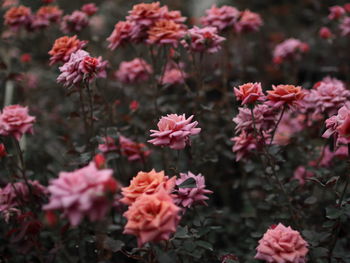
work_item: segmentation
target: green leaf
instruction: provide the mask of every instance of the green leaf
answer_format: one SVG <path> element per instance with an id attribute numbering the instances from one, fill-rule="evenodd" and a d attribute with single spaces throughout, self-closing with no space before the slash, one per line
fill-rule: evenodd
<path id="1" fill-rule="evenodd" d="M 197 186 L 196 183 L 195 179 L 193 178 L 189 178 L 187 179 L 178 186 L 180 188 L 195 188 Z"/>
<path id="2" fill-rule="evenodd" d="M 326 216 L 327 218 L 332 220 L 335 219 L 339 218 L 342 214 L 342 211 L 339 209 L 332 207 L 327 207 L 326 210 Z"/>
<path id="3" fill-rule="evenodd" d="M 125 244 L 123 242 L 119 240 L 115 240 L 111 238 L 108 237 L 104 240 L 104 244 L 103 245 L 105 249 L 110 251 L 114 252 L 114 253 L 119 251 L 123 248 Z"/>
<path id="4" fill-rule="evenodd" d="M 196 242 L 196 245 L 205 249 L 210 250 L 208 251 L 213 251 L 213 248 L 211 244 L 205 241 L 200 240 Z"/>
<path id="5" fill-rule="evenodd" d="M 312 205 L 316 203 L 317 202 L 317 198 L 313 196 L 311 196 L 307 198 L 304 202 L 304 203 L 308 205 Z"/>

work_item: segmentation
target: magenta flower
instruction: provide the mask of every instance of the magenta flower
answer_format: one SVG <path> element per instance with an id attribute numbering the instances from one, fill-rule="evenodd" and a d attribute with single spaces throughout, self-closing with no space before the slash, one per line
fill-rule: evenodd
<path id="1" fill-rule="evenodd" d="M 81 11 L 85 13 L 89 16 L 91 16 L 95 14 L 98 10 L 98 7 L 93 3 L 87 3 L 89 4 L 84 4 L 81 9 Z"/>
<path id="2" fill-rule="evenodd" d="M 207 205 L 206 200 L 210 199 L 205 195 L 208 194 L 212 194 L 213 192 L 207 189 L 205 189 L 206 185 L 205 184 L 205 178 L 201 174 L 195 175 L 190 172 L 186 173 L 180 173 L 180 178 L 176 180 L 176 185 L 178 186 L 185 181 L 190 178 L 194 178 L 196 185 L 196 187 L 192 188 L 179 188 L 176 192 L 176 196 L 174 199 L 175 204 L 180 205 L 186 208 L 190 208 L 192 206 L 196 204 L 205 205 Z"/>
<path id="3" fill-rule="evenodd" d="M 338 110 L 338 114 L 327 119 L 326 122 L 326 127 L 327 129 L 322 136 L 324 138 L 328 138 L 333 135 L 336 135 L 336 141 L 339 141 L 341 138 L 344 142 L 349 143 L 350 141 L 350 109 L 349 104 L 346 104 L 346 105 L 342 107 Z"/>
<path id="4" fill-rule="evenodd" d="M 199 134 L 202 128 L 196 128 L 198 121 L 191 122 L 194 116 L 192 115 L 186 119 L 185 114 L 181 115 L 173 114 L 168 114 L 167 116 L 163 116 L 160 120 L 157 125 L 159 130 L 151 130 L 151 136 L 156 138 L 147 141 L 157 146 L 168 146 L 172 149 L 179 150 L 185 148 L 186 145 L 190 145 L 190 141 L 189 136 Z"/>
<path id="5" fill-rule="evenodd" d="M 81 11 L 77 10 L 70 15 L 67 15 L 63 17 L 60 28 L 63 32 L 67 34 L 70 33 L 74 33 L 79 32 L 85 28 L 89 24 L 89 20 L 87 14 Z"/>
<path id="6" fill-rule="evenodd" d="M 292 38 L 291 38 L 284 41 L 276 46 L 273 52 L 273 57 L 274 63 L 279 64 L 280 64 L 286 60 L 291 60 L 298 59 L 300 58 L 300 54 L 306 52 L 310 49 L 309 48 L 308 44 L 300 41 L 300 40 Z"/>
<path id="7" fill-rule="evenodd" d="M 201 52 L 214 53 L 221 49 L 221 44 L 226 38 L 219 36 L 216 27 L 208 27 L 200 28 L 195 26 L 188 30 L 184 38 L 180 43 L 188 50 L 194 52 Z"/>
<path id="8" fill-rule="evenodd" d="M 317 113 L 325 113 L 329 115 L 329 116 L 335 114 L 340 107 L 344 105 L 344 103 L 350 99 L 350 91 L 346 89 L 346 88 L 343 82 L 339 80 L 334 78 L 326 77 L 321 81 L 315 84 L 314 87 L 306 97 L 307 105 L 308 108 L 313 109 Z"/>
<path id="9" fill-rule="evenodd" d="M 135 27 L 135 23 L 127 21 L 119 21 L 115 26 L 113 31 L 109 37 L 108 36 L 107 40 L 109 43 L 108 48 L 112 50 L 114 50 L 120 46 L 121 46 L 135 39 L 138 34 L 137 30 Z"/>
<path id="10" fill-rule="evenodd" d="M 236 32 L 240 33 L 255 32 L 259 30 L 259 29 L 263 24 L 263 22 L 259 14 L 250 11 L 250 10 L 246 10 L 242 12 L 238 21 L 234 26 Z"/>
<path id="11" fill-rule="evenodd" d="M 29 180 L 28 183 L 30 184 L 31 190 L 29 191 L 27 184 L 23 182 L 9 183 L 4 188 L 0 189 L 0 212 L 4 218 L 7 223 L 12 213 L 19 214 L 20 212 L 20 208 L 25 205 L 27 205 L 32 201 L 39 202 L 37 201 L 42 201 L 43 197 L 48 193 L 45 187 L 41 185 L 37 180 L 33 181 Z M 31 200 L 31 198 L 35 198 L 35 200 Z"/>
<path id="12" fill-rule="evenodd" d="M 0 115 L 0 135 L 7 136 L 12 136 L 19 141 L 24 134 L 27 133 L 33 134 L 33 125 L 36 120 L 36 118 L 28 114 L 28 107 L 24 107 L 19 105 L 11 105 L 5 107 Z"/>
<path id="13" fill-rule="evenodd" d="M 254 107 L 253 111 L 254 115 L 255 127 L 258 131 L 263 130 L 267 131 L 274 127 L 276 118 L 276 114 L 274 110 L 263 103 L 262 105 L 258 105 Z M 251 110 L 248 108 L 239 107 L 239 112 L 233 120 L 236 125 L 235 129 L 236 133 L 244 131 L 249 132 L 253 132 L 254 128 Z"/>
<path id="14" fill-rule="evenodd" d="M 308 252 L 308 244 L 302 237 L 299 232 L 294 230 L 290 226 L 286 227 L 282 224 L 280 222 L 277 226 L 273 226 L 269 228 L 260 241 L 258 247 L 256 248 L 257 252 L 255 259 L 263 260 L 267 262 L 274 263 L 306 263 L 306 256 Z"/>
<path id="15" fill-rule="evenodd" d="M 133 84 L 147 81 L 152 73 L 153 73 L 153 70 L 151 66 L 144 60 L 140 58 L 135 58 L 134 60 L 121 62 L 119 68 L 115 73 L 116 78 L 121 82 L 129 84 Z"/>
<path id="16" fill-rule="evenodd" d="M 340 18 L 344 15 L 345 15 L 346 11 L 342 6 L 340 6 L 336 5 L 338 6 L 333 6 L 329 8 L 330 14 L 328 16 L 329 19 L 332 20 L 336 20 Z"/>
<path id="17" fill-rule="evenodd" d="M 83 50 L 78 50 L 70 56 L 69 61 L 59 68 L 61 72 L 56 81 L 65 85 L 63 86 L 70 86 L 82 82 L 84 79 L 91 82 L 96 78 L 106 78 L 106 72 L 105 70 L 108 63 L 106 61 L 102 61 L 101 57 L 96 58 L 90 57 L 89 53 Z"/>
<path id="18" fill-rule="evenodd" d="M 240 13 L 236 8 L 229 6 L 225 5 L 219 8 L 214 5 L 210 8 L 210 9 L 206 10 L 206 16 L 205 16 L 201 18 L 201 24 L 205 26 L 212 26 L 218 28 L 219 32 L 230 27 L 234 25 L 237 21 L 239 17 Z"/>
<path id="19" fill-rule="evenodd" d="M 344 18 L 339 26 L 339 28 L 341 31 L 341 35 L 344 36 L 349 36 L 350 34 L 350 16 L 349 18 L 348 16 Z"/>
<path id="20" fill-rule="evenodd" d="M 50 200 L 48 204 L 44 205 L 43 210 L 62 210 L 64 216 L 68 218 L 72 226 L 78 226 L 85 216 L 89 218 L 90 221 L 97 221 L 103 219 L 109 209 L 112 205 L 113 199 L 109 200 L 108 194 L 114 194 L 117 189 L 118 185 L 114 178 L 112 177 L 113 171 L 110 169 L 97 169 L 96 164 L 92 161 L 89 165 L 72 172 L 60 172 L 59 176 L 60 177 L 51 181 L 48 189 L 51 194 Z"/>

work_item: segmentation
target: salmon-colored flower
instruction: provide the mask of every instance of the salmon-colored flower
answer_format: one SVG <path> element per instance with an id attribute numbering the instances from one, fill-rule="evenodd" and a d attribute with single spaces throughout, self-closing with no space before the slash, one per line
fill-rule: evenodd
<path id="1" fill-rule="evenodd" d="M 257 249 L 257 253 L 255 257 L 257 259 L 272 263 L 306 263 L 306 256 L 308 252 L 308 244 L 302 237 L 299 232 L 294 230 L 290 226 L 286 227 L 280 223 L 276 226 L 274 226 L 267 230 L 267 231 L 259 242 Z"/>
<path id="2" fill-rule="evenodd" d="M 151 136 L 156 138 L 147 141 L 157 146 L 168 146 L 173 149 L 179 150 L 185 148 L 186 145 L 190 145 L 190 141 L 189 136 L 199 134 L 202 128 L 196 128 L 198 122 L 196 121 L 192 122 L 193 115 L 188 118 L 185 117 L 185 114 L 181 115 L 173 114 L 169 114 L 161 118 L 157 125 L 159 130 L 151 130 Z"/>
<path id="3" fill-rule="evenodd" d="M 297 105 L 301 102 L 305 95 L 300 86 L 288 85 L 276 85 L 278 86 L 273 85 L 273 90 L 268 90 L 267 93 L 268 93 L 267 98 L 269 101 L 272 106 L 277 107 L 284 105 L 288 105 L 290 106 Z"/>
<path id="4" fill-rule="evenodd" d="M 51 194 L 50 202 L 43 207 L 44 210 L 62 210 L 64 215 L 69 219 L 70 223 L 74 226 L 78 225 L 86 215 L 91 221 L 97 221 L 103 218 L 112 204 L 112 200 L 109 201 L 108 194 L 114 194 L 118 188 L 118 184 L 112 176 L 113 172 L 111 169 L 98 169 L 95 163 L 91 162 L 89 165 L 72 172 L 61 172 L 58 178 L 51 181 L 48 189 Z"/>
<path id="5" fill-rule="evenodd" d="M 236 97 L 237 97 L 237 100 L 241 100 L 243 102 L 240 104 L 248 104 L 253 103 L 259 100 L 263 100 L 264 99 L 264 95 L 262 91 L 261 83 L 247 83 L 243 85 L 242 85 L 237 88 L 234 88 L 234 92 Z"/>
<path id="6" fill-rule="evenodd" d="M 155 21 L 161 18 L 164 8 L 160 7 L 160 3 L 158 2 L 153 2 L 151 3 L 141 3 L 133 6 L 132 10 L 130 11 L 129 12 L 129 16 L 126 17 L 128 21 L 131 21 L 136 23 L 141 26 L 145 26 L 148 27 L 152 25 Z"/>
<path id="7" fill-rule="evenodd" d="M 56 6 L 42 6 L 41 9 L 40 7 L 36 13 L 37 16 L 44 18 L 50 22 L 55 23 L 59 21 L 63 13 L 63 11 Z"/>
<path id="8" fill-rule="evenodd" d="M 130 186 L 122 188 L 122 193 L 123 197 L 120 201 L 125 204 L 129 205 L 136 201 L 142 194 L 152 194 L 156 192 L 163 187 L 169 194 L 173 189 L 175 185 L 175 177 L 170 178 L 164 174 L 164 171 L 157 172 L 153 169 L 149 172 L 139 172 L 130 182 Z"/>
<path id="9" fill-rule="evenodd" d="M 167 191 L 162 188 L 157 192 L 150 195 L 145 194 L 139 197 L 133 204 L 129 206 L 128 210 L 123 214 L 128 220 L 123 233 L 126 234 L 135 235 L 138 240 L 138 246 L 141 247 L 148 242 L 155 242 L 169 239 L 171 234 L 175 232 L 180 218 L 179 214 L 180 208 L 175 205 L 171 197 Z"/>
<path id="10" fill-rule="evenodd" d="M 20 140 L 22 136 L 26 133 L 33 134 L 33 125 L 36 120 L 36 118 L 28 114 L 28 107 L 24 107 L 19 105 L 11 105 L 5 107 L 0 115 L 0 135 L 7 136 L 12 136 L 18 140 Z"/>
<path id="11" fill-rule="evenodd" d="M 184 35 L 185 31 L 184 30 L 180 25 L 175 22 L 170 20 L 165 20 L 164 19 L 157 21 L 148 31 L 148 36 L 147 43 L 152 44 L 170 44 L 174 46 L 177 46 L 179 41 Z"/>
<path id="12" fill-rule="evenodd" d="M 14 30 L 18 30 L 21 26 L 27 27 L 31 24 L 32 16 L 31 9 L 22 5 L 14 7 L 10 8 L 5 14 L 4 17 L 4 24 L 9 26 Z"/>
<path id="13" fill-rule="evenodd" d="M 108 48 L 112 50 L 113 50 L 129 42 L 134 40 L 138 34 L 134 22 L 126 21 L 120 21 L 115 25 L 114 29 L 111 34 L 107 39 L 109 43 Z"/>
<path id="14" fill-rule="evenodd" d="M 55 40 L 54 44 L 51 50 L 49 51 L 49 55 L 51 55 L 50 61 L 50 65 L 52 65 L 59 62 L 66 62 L 70 59 L 70 55 L 80 49 L 84 47 L 87 43 L 87 41 L 81 41 L 76 37 L 78 36 L 67 37 L 69 36 L 64 36 Z"/>

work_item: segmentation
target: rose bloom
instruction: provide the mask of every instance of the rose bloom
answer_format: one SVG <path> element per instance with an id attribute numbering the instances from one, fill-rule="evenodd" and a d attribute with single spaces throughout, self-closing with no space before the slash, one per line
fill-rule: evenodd
<path id="1" fill-rule="evenodd" d="M 333 35 L 329 28 L 327 27 L 322 27 L 319 32 L 319 36 L 324 39 L 329 39 L 333 37 Z"/>
<path id="2" fill-rule="evenodd" d="M 72 13 L 72 14 L 64 16 L 60 27 L 61 31 L 67 34 L 79 32 L 89 25 L 89 20 L 87 14 L 81 11 L 77 10 Z"/>
<path id="3" fill-rule="evenodd" d="M 174 21 L 174 22 L 184 26 L 183 24 L 186 20 L 187 18 L 182 16 L 181 12 L 177 10 L 171 11 L 169 11 L 167 6 L 163 6 L 165 7 L 162 7 L 161 16 L 161 18 L 166 20 L 170 20 Z"/>
<path id="4" fill-rule="evenodd" d="M 213 27 L 209 27 L 199 28 L 195 26 L 188 30 L 183 40 L 181 40 L 181 43 L 187 50 L 195 52 L 201 52 L 214 53 L 221 49 L 221 43 L 226 39 L 218 35 L 217 28 Z"/>
<path id="5" fill-rule="evenodd" d="M 273 139 L 273 143 L 279 145 L 287 145 L 289 144 L 292 137 L 297 133 L 303 130 L 304 126 L 302 124 L 300 119 L 298 119 L 298 116 L 294 116 L 288 112 L 283 115 L 283 116 L 277 128 L 275 135 Z"/>
<path id="6" fill-rule="evenodd" d="M 62 210 L 64 216 L 68 218 L 72 226 L 78 226 L 85 216 L 89 218 L 90 221 L 96 221 L 101 220 L 104 218 L 112 204 L 113 199 L 108 197 L 109 194 L 114 194 L 118 188 L 118 184 L 112 176 L 113 172 L 111 169 L 97 169 L 95 163 L 91 162 L 90 164 L 80 169 L 70 172 L 60 172 L 59 177 L 56 179 L 51 180 L 48 189 L 51 194 L 49 203 L 43 206 L 43 210 Z"/>
<path id="7" fill-rule="evenodd" d="M 242 101 L 241 105 L 254 103 L 255 102 L 259 100 L 263 100 L 264 99 L 264 95 L 262 91 L 261 83 L 247 83 L 243 85 L 242 85 L 237 88 L 234 88 L 234 92 L 237 99 Z"/>
<path id="8" fill-rule="evenodd" d="M 257 252 L 255 259 L 263 260 L 267 262 L 274 263 L 306 263 L 306 256 L 308 252 L 308 244 L 302 237 L 299 232 L 294 230 L 290 226 L 286 227 L 282 224 L 280 222 L 277 226 L 273 226 L 269 228 L 260 241 L 258 247 L 256 248 Z"/>
<path id="9" fill-rule="evenodd" d="M 22 5 L 19 6 L 10 8 L 4 15 L 4 24 L 10 26 L 11 29 L 16 30 L 17 30 L 22 26 L 26 27 L 30 25 L 32 16 L 31 9 Z"/>
<path id="10" fill-rule="evenodd" d="M 345 17 L 342 21 L 340 25 L 339 24 L 339 28 L 341 31 L 341 35 L 344 36 L 349 36 L 350 34 L 350 17 Z"/>
<path id="11" fill-rule="evenodd" d="M 163 85 L 172 85 L 181 84 L 185 83 L 185 77 L 186 79 L 188 75 L 181 69 L 173 67 L 167 67 L 163 75 L 160 79 L 160 83 Z"/>
<path id="12" fill-rule="evenodd" d="M 114 50 L 120 46 L 124 45 L 133 40 L 138 34 L 135 28 L 135 26 L 134 22 L 124 21 L 119 21 L 115 26 L 113 31 L 109 37 L 108 36 L 107 40 L 109 43 L 108 47 L 109 49 Z"/>
<path id="13" fill-rule="evenodd" d="M 271 129 L 275 126 L 276 116 L 274 109 L 264 104 L 256 105 L 253 110 L 255 127 L 258 132 L 262 130 L 267 131 Z M 231 120 L 236 124 L 235 131 L 237 133 L 241 133 L 239 132 L 245 131 L 249 133 L 254 132 L 254 128 L 252 114 L 250 109 L 246 107 L 238 107 L 239 113 Z"/>
<path id="14" fill-rule="evenodd" d="M 179 41 L 184 35 L 184 31 L 182 27 L 178 24 L 173 21 L 169 20 L 159 20 L 147 31 L 148 35 L 147 43 L 150 44 L 170 44 L 175 47 L 177 47 Z"/>
<path id="15" fill-rule="evenodd" d="M 171 197 L 167 191 L 162 188 L 157 192 L 150 195 L 145 194 L 141 196 L 133 203 L 123 215 L 127 218 L 127 223 L 124 228 L 124 234 L 136 235 L 138 242 L 138 246 L 141 247 L 148 242 L 156 242 L 169 239 L 171 234 L 175 232 L 180 218 L 179 214 L 180 208 L 175 205 Z"/>
<path id="16" fill-rule="evenodd" d="M 328 115 L 334 115 L 342 105 L 343 106 L 350 98 L 350 91 L 346 89 L 345 84 L 341 81 L 335 78 L 325 77 L 324 79 L 316 83 L 313 88 L 307 96 L 306 100 L 310 105 L 306 106 L 313 110 L 317 113 L 325 113 Z"/>
<path id="17" fill-rule="evenodd" d="M 278 86 L 272 85 L 273 90 L 268 90 L 267 93 L 268 93 L 267 98 L 268 99 L 270 104 L 275 107 L 279 107 L 283 105 L 287 105 L 291 106 L 300 104 L 305 95 L 300 86 L 288 85 L 276 85 Z"/>
<path id="18" fill-rule="evenodd" d="M 36 13 L 37 16 L 44 18 L 49 21 L 53 23 L 55 23 L 59 21 L 63 13 L 63 11 L 56 6 L 42 6 L 41 9 L 40 7 Z"/>
<path id="19" fill-rule="evenodd" d="M 27 184 L 23 182 L 19 182 L 11 183 L 7 184 L 4 188 L 0 189 L 0 212 L 4 218 L 7 223 L 10 218 L 11 214 L 16 213 L 14 214 L 19 214 L 20 212 L 19 208 L 25 205 L 27 205 L 31 202 L 42 202 L 47 192 L 46 188 L 37 181 L 28 180 L 28 184 L 29 184 L 31 188 L 29 192 Z M 34 197 L 34 200 L 30 199 Z"/>
<path id="20" fill-rule="evenodd" d="M 236 160 L 237 162 L 245 158 L 251 154 L 251 153 L 259 148 L 259 143 L 256 139 L 253 133 L 248 133 L 244 131 L 239 135 L 232 138 L 231 139 L 231 140 L 234 144 L 232 150 L 236 155 Z"/>
<path id="21" fill-rule="evenodd" d="M 300 54 L 306 52 L 310 49 L 309 48 L 308 44 L 300 41 L 300 40 L 292 38 L 291 38 L 284 41 L 276 46 L 273 52 L 273 60 L 275 64 L 280 64 L 286 60 L 291 60 L 298 59 L 300 58 Z"/>
<path id="22" fill-rule="evenodd" d="M 27 133 L 33 134 L 33 125 L 36 120 L 36 118 L 28 114 L 28 107 L 24 107 L 19 105 L 11 105 L 5 107 L 0 115 L 0 135 L 7 136 L 12 136 L 19 141 L 24 134 Z"/>
<path id="23" fill-rule="evenodd" d="M 97 6 L 93 3 L 87 3 L 89 4 L 84 4 L 81 9 L 81 11 L 85 13 L 89 16 L 91 16 L 95 14 L 98 10 Z"/>
<path id="24" fill-rule="evenodd" d="M 143 160 L 148 156 L 150 155 L 150 151 L 148 150 L 147 149 L 145 144 L 135 142 L 123 136 L 119 136 L 119 143 L 122 156 L 123 155 L 127 157 L 129 162 L 130 161 Z"/>
<path id="25" fill-rule="evenodd" d="M 147 81 L 152 73 L 153 73 L 153 70 L 151 66 L 144 60 L 140 58 L 135 58 L 134 60 L 121 62 L 119 68 L 115 73 L 116 78 L 121 82 L 128 84 L 133 84 Z"/>
<path id="26" fill-rule="evenodd" d="M 234 25 L 237 21 L 239 17 L 240 13 L 236 8 L 229 6 L 225 5 L 219 8 L 215 5 L 211 5 L 213 6 L 209 9 L 205 11 L 206 15 L 201 18 L 201 24 L 205 26 L 212 26 L 218 28 L 219 32 Z"/>
<path id="27" fill-rule="evenodd" d="M 196 175 L 190 172 L 186 173 L 180 173 L 180 178 L 176 180 L 176 185 L 178 186 L 190 178 L 192 178 L 195 180 L 195 184 L 196 186 L 192 188 L 180 188 L 176 191 L 174 200 L 175 204 L 180 205 L 186 208 L 190 208 L 191 206 L 199 204 L 200 205 L 207 205 L 206 200 L 210 199 L 205 195 L 210 194 L 214 193 L 213 192 L 207 189 L 206 190 L 205 179 L 201 174 Z"/>
<path id="28" fill-rule="evenodd" d="M 67 37 L 69 36 L 64 36 L 55 40 L 54 44 L 51 50 L 49 51 L 49 55 L 51 55 L 50 61 L 50 65 L 52 65 L 59 62 L 67 62 L 69 59 L 71 54 L 82 48 L 86 46 L 87 42 L 88 41 L 81 41 L 76 37 L 78 36 Z"/>
<path id="29" fill-rule="evenodd" d="M 147 141 L 157 146 L 168 146 L 172 149 L 179 150 L 185 148 L 186 145 L 190 145 L 190 141 L 189 136 L 199 134 L 202 128 L 196 128 L 198 121 L 191 122 L 194 116 L 192 115 L 188 118 L 185 117 L 185 114 L 181 115 L 173 114 L 168 114 L 167 116 L 163 116 L 159 121 L 157 125 L 159 130 L 151 130 L 151 136 L 156 138 Z"/>
<path id="30" fill-rule="evenodd" d="M 147 195 L 152 194 L 158 191 L 162 188 L 163 189 L 170 193 L 174 189 L 176 177 L 169 178 L 168 176 L 165 176 L 164 171 L 156 172 L 154 169 L 149 172 L 139 172 L 130 182 L 130 186 L 122 188 L 122 193 L 123 197 L 120 201 L 125 204 L 130 205 L 142 195 L 147 193 Z"/>
<path id="31" fill-rule="evenodd" d="M 69 61 L 59 68 L 61 72 L 56 81 L 65 85 L 63 86 L 71 86 L 82 82 L 84 79 L 91 82 L 96 78 L 106 78 L 106 73 L 105 69 L 107 65 L 107 61 L 102 61 L 101 57 L 96 58 L 90 57 L 89 53 L 83 50 L 79 50 L 71 55 Z"/>
<path id="32" fill-rule="evenodd" d="M 116 151 L 118 149 L 115 143 L 115 141 L 112 137 L 106 136 L 108 137 L 103 138 L 103 143 L 98 146 L 99 151 L 106 153 L 112 151 Z"/>
<path id="33" fill-rule="evenodd" d="M 326 120 L 326 126 L 327 130 L 325 132 L 322 136 L 324 138 L 328 138 L 334 134 L 336 135 L 336 138 L 337 144 L 343 140 L 345 144 L 350 142 L 350 105 L 346 103 L 346 105 L 340 108 L 337 115 L 331 117 Z"/>
<path id="34" fill-rule="evenodd" d="M 242 12 L 238 21 L 234 26 L 236 32 L 241 33 L 255 32 L 259 30 L 259 29 L 263 24 L 263 22 L 259 14 L 250 11 L 250 10 L 246 10 Z"/>
<path id="35" fill-rule="evenodd" d="M 346 12 L 346 11 L 343 7 L 339 6 L 333 6 L 329 8 L 330 14 L 329 13 L 328 17 L 330 20 L 335 20 L 341 18 Z"/>

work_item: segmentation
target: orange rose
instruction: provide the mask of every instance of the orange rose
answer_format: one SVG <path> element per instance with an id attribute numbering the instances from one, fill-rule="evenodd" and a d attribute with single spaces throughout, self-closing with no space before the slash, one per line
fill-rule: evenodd
<path id="1" fill-rule="evenodd" d="M 146 194 L 152 194 L 158 191 L 162 186 L 166 191 L 171 192 L 175 184 L 175 176 L 169 179 L 168 176 L 165 176 L 164 171 L 156 172 L 154 169 L 149 172 L 139 172 L 136 177 L 132 179 L 129 186 L 122 188 L 122 192 L 123 198 L 120 200 L 125 204 L 130 205 L 140 196 L 145 193 Z"/>
<path id="2" fill-rule="evenodd" d="M 267 91 L 268 95 L 267 98 L 273 105 L 277 107 L 280 106 L 284 104 L 291 105 L 295 104 L 299 102 L 303 99 L 305 95 L 303 91 L 302 92 L 302 87 L 298 86 L 290 85 L 280 85 L 274 86 L 273 84 L 273 90 L 271 90 Z"/>

